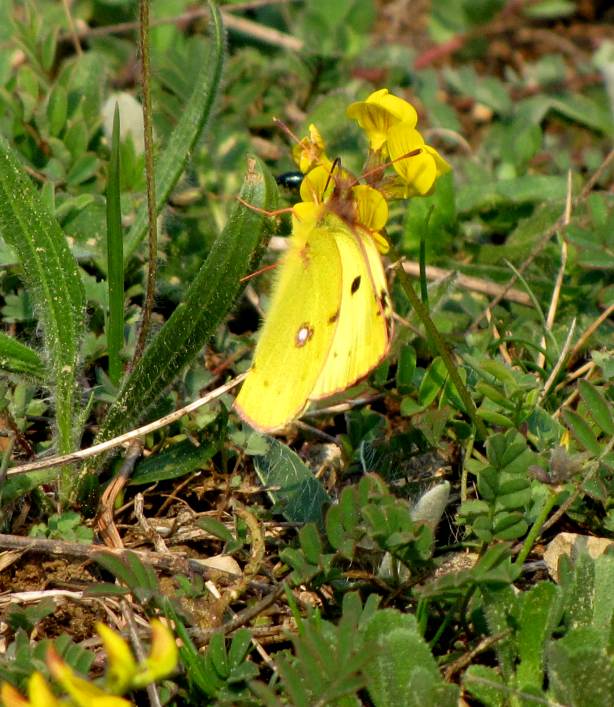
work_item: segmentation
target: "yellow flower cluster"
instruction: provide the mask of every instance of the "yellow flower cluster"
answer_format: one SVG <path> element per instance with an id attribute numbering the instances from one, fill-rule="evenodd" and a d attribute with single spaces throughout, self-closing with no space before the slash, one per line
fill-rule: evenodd
<path id="1" fill-rule="evenodd" d="M 96 628 L 108 657 L 107 669 L 103 688 L 77 675 L 51 645 L 47 653 L 47 664 L 51 675 L 68 697 L 57 698 L 41 673 L 36 672 L 31 675 L 28 685 L 28 698 L 24 697 L 9 683 L 3 683 L 0 689 L 0 696 L 3 707 L 131 707 L 132 703 L 120 696 L 131 690 L 141 689 L 152 683 L 165 678 L 174 672 L 178 661 L 178 651 L 173 633 L 162 622 L 154 619 L 151 623 L 152 637 L 150 654 L 142 663 L 138 663 L 126 641 L 117 633 L 100 622 Z"/>
<path id="2" fill-rule="evenodd" d="M 347 116 L 354 119 L 365 132 L 369 141 L 370 149 L 379 156 L 382 161 L 389 159 L 399 178 L 397 182 L 398 190 L 391 193 L 395 196 L 406 198 L 415 194 L 426 195 L 432 190 L 438 177 L 450 171 L 451 167 L 435 149 L 425 143 L 420 133 L 416 130 L 417 114 L 414 108 L 406 101 L 389 93 L 387 89 L 381 89 L 371 94 L 365 101 L 355 102 L 347 108 Z"/>
<path id="3" fill-rule="evenodd" d="M 392 94 L 386 89 L 380 89 L 369 96 L 366 100 L 353 103 L 347 108 L 347 116 L 355 120 L 365 132 L 369 142 L 370 152 L 363 184 L 340 165 L 338 160 L 332 161 L 326 154 L 324 140 L 315 125 L 309 125 L 309 135 L 301 140 L 293 149 L 293 157 L 300 170 L 305 174 L 300 191 L 302 201 L 293 207 L 293 231 L 295 235 L 307 234 L 313 223 L 319 221 L 326 210 L 352 226 L 358 226 L 368 231 L 375 241 L 380 252 L 386 253 L 388 244 L 382 233 L 388 218 L 388 200 L 428 194 L 433 190 L 437 178 L 452 168 L 434 148 L 426 144 L 416 128 L 418 114 L 408 102 Z M 390 176 L 388 167 L 393 169 L 394 175 Z"/>

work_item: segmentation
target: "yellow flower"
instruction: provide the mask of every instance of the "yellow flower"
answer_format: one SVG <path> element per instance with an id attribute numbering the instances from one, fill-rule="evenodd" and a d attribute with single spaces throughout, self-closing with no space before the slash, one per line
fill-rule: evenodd
<path id="1" fill-rule="evenodd" d="M 324 166 L 319 165 L 308 171 L 303 180 L 300 187 L 300 195 L 303 202 L 313 202 L 320 205 L 330 197 L 334 189 L 336 183 L 335 176 L 331 174 L 331 170 Z"/>
<path id="2" fill-rule="evenodd" d="M 405 196 L 409 196 L 413 194 L 425 195 L 431 191 L 437 178 L 452 168 L 439 154 L 434 148 L 425 144 L 421 134 L 408 123 L 399 123 L 388 131 L 387 138 L 388 150 L 394 169 L 406 185 Z"/>
<path id="3" fill-rule="evenodd" d="M 389 212 L 387 202 L 383 194 L 378 190 L 368 185 L 358 185 L 352 188 L 352 195 L 356 204 L 357 216 L 357 220 L 360 225 L 366 228 L 373 239 L 380 253 L 385 254 L 389 251 L 389 243 L 381 233 L 385 226 L 388 219 Z"/>
<path id="4" fill-rule="evenodd" d="M 292 152 L 294 160 L 301 172 L 306 173 L 310 171 L 315 165 L 320 165 L 330 170 L 332 163 L 325 153 L 325 146 L 324 141 L 319 131 L 315 125 L 310 124 L 309 129 L 309 136 L 302 139 L 298 144 L 294 145 Z"/>
<path id="5" fill-rule="evenodd" d="M 159 620 L 153 619 L 150 623 L 152 631 L 152 639 L 150 653 L 140 671 L 132 680 L 132 687 L 141 688 L 149 684 L 167 677 L 173 673 L 177 666 L 179 655 L 174 635 L 166 625 Z"/>
<path id="6" fill-rule="evenodd" d="M 356 223 L 369 231 L 376 242 L 380 252 L 385 253 L 390 249 L 387 241 L 379 232 L 385 227 L 388 217 L 388 206 L 384 195 L 378 190 L 368 185 L 351 185 L 345 202 L 342 194 L 337 209 L 334 202 L 329 203 L 330 211 L 351 224 Z M 354 178 L 346 171 L 332 174 L 324 167 L 318 166 L 311 170 L 303 180 L 300 191 L 302 202 L 294 205 L 293 234 L 307 236 L 308 230 L 316 222 L 322 218 L 325 210 L 320 207 L 329 201 L 334 191 L 337 181 L 352 183 Z"/>
<path id="7" fill-rule="evenodd" d="M 96 630 L 100 637 L 108 657 L 106 682 L 110 690 L 116 694 L 121 694 L 129 688 L 132 680 L 138 669 L 137 665 L 129 645 L 120 635 L 104 624 L 98 622 L 96 626 Z"/>
<path id="8" fill-rule="evenodd" d="M 47 651 L 47 665 L 52 676 L 68 694 L 77 707 L 131 707 L 131 703 L 123 698 L 109 694 L 94 684 L 77 675 L 68 664 L 64 662 L 52 644 Z"/>
<path id="9" fill-rule="evenodd" d="M 61 703 L 54 695 L 42 674 L 38 672 L 34 672 L 29 678 L 28 687 L 29 704 L 32 707 L 60 707 Z"/>
<path id="10" fill-rule="evenodd" d="M 5 707 L 28 707 L 32 704 L 15 689 L 10 683 L 4 682 L 0 689 L 0 697 L 2 701 L 2 705 Z M 53 703 L 50 703 L 50 707 L 53 707 Z"/>
<path id="11" fill-rule="evenodd" d="M 394 95 L 389 93 L 388 89 L 381 89 L 371 94 L 366 100 L 352 103 L 346 111 L 348 117 L 357 121 L 361 128 L 366 132 L 370 147 L 374 151 L 378 151 L 385 147 L 389 130 L 398 123 L 405 123 L 414 128 L 418 117 L 414 108 L 406 101 Z"/>

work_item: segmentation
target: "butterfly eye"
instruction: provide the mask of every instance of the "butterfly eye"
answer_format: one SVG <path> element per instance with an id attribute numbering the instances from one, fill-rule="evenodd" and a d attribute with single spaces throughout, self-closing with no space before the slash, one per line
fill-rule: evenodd
<path id="1" fill-rule="evenodd" d="M 357 276 L 352 282 L 351 287 L 351 294 L 355 294 L 358 290 L 360 286 L 361 280 L 361 276 Z"/>
<path id="2" fill-rule="evenodd" d="M 312 338 L 314 331 L 312 326 L 307 323 L 303 323 L 299 328 L 295 336 L 295 345 L 298 347 L 302 347 Z"/>

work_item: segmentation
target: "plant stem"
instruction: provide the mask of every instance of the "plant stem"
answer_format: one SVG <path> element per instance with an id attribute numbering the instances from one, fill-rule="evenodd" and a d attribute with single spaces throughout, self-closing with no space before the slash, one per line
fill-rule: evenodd
<path id="1" fill-rule="evenodd" d="M 416 294 L 408 276 L 400 266 L 397 271 L 397 275 L 412 307 L 420 319 L 443 361 L 448 373 L 462 400 L 467 413 L 471 419 L 480 437 L 486 439 L 488 434 L 484 424 L 477 414 L 477 410 L 468 390 L 462 381 L 449 351 L 442 337 L 431 318 L 427 308 Z M 391 254 L 395 260 L 401 259 L 391 244 Z"/>
<path id="2" fill-rule="evenodd" d="M 521 549 L 514 563 L 515 567 L 521 567 L 528 556 L 532 548 L 540 533 L 545 522 L 557 501 L 559 494 L 551 490 L 549 496 L 544 503 L 542 508 L 539 514 L 526 537 Z"/>
<path id="3" fill-rule="evenodd" d="M 427 280 L 426 275 L 426 240 L 423 233 L 420 239 L 419 259 L 420 275 L 420 286 L 422 302 L 428 310 L 429 309 Z"/>
<path id="4" fill-rule="evenodd" d="M 148 220 L 148 263 L 146 293 L 137 342 L 131 365 L 133 367 L 142 355 L 145 345 L 149 328 L 155 295 L 157 264 L 157 231 L 154 165 L 153 154 L 153 136 L 151 94 L 150 88 L 151 78 L 149 44 L 149 0 L 139 0 L 139 42 L 141 57 L 141 78 L 143 99 L 144 138 Z"/>

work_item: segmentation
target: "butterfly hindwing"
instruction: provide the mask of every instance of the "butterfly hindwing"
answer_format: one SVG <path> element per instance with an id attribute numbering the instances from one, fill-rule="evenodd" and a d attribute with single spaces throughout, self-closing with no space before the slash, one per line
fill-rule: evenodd
<path id="1" fill-rule="evenodd" d="M 385 274 L 380 255 L 372 238 L 362 229 L 352 229 L 336 219 L 339 226 L 330 229 L 330 234 L 334 238 L 342 266 L 342 292 L 337 325 L 327 360 L 310 395 L 311 399 L 323 398 L 343 390 L 367 375 L 386 356 L 390 341 L 390 318 L 391 312 Z"/>
<path id="2" fill-rule="evenodd" d="M 235 402 L 238 413 L 256 429 L 270 431 L 280 428 L 299 415 L 305 407 L 326 362 L 338 323 L 342 288 L 342 266 L 339 249 L 328 228 L 313 227 L 304 237 L 291 236 L 289 249 L 282 261 L 274 287 L 268 311 L 257 345 L 252 366 Z"/>

